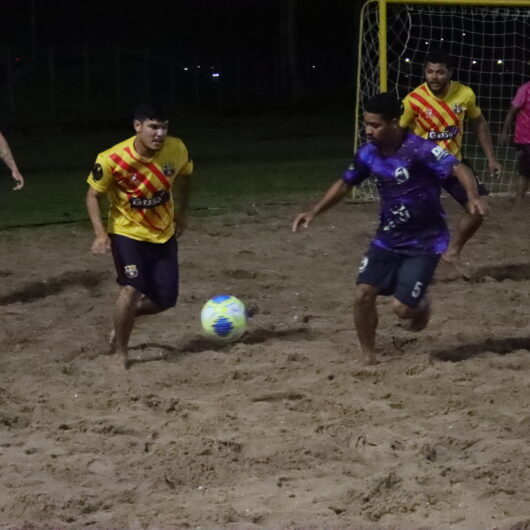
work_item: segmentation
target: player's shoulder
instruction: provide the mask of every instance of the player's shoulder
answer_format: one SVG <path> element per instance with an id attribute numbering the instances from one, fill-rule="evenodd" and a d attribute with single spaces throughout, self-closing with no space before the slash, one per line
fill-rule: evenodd
<path id="1" fill-rule="evenodd" d="M 378 153 L 377 148 L 372 142 L 366 142 L 359 146 L 357 150 L 356 158 L 360 160 L 365 160 L 371 156 Z"/>
<path id="2" fill-rule="evenodd" d="M 165 140 L 165 145 L 167 145 L 174 148 L 177 147 L 185 147 L 185 145 L 182 139 L 178 137 L 168 135 Z"/>
<path id="3" fill-rule="evenodd" d="M 452 81 L 451 86 L 452 90 L 450 91 L 454 94 L 458 94 L 464 96 L 475 96 L 475 93 L 473 89 L 468 85 L 466 85 L 457 81 Z"/>
<path id="4" fill-rule="evenodd" d="M 428 86 L 426 82 L 423 83 L 417 86 L 409 92 L 405 98 L 405 99 L 409 99 L 415 96 L 421 96 L 425 97 L 430 95 L 430 90 L 429 92 Z"/>
<path id="5" fill-rule="evenodd" d="M 133 146 L 135 136 L 132 137 L 120 142 L 109 148 L 99 153 L 98 156 L 99 157 L 106 159 L 110 158 L 113 155 L 118 154 L 128 148 Z"/>
<path id="6" fill-rule="evenodd" d="M 439 147 L 437 143 L 419 136 L 409 131 L 406 136 L 402 145 L 413 153 L 419 158 L 424 157 L 427 153 L 431 152 L 435 154 L 440 150 L 444 150 Z"/>

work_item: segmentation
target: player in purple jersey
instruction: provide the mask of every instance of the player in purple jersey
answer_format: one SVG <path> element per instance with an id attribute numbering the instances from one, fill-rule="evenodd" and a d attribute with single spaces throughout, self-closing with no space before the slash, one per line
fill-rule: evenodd
<path id="1" fill-rule="evenodd" d="M 291 227 L 294 233 L 301 227 L 306 228 L 314 217 L 342 200 L 350 189 L 372 175 L 376 180 L 380 197 L 380 224 L 359 269 L 354 308 L 354 321 L 365 364 L 376 364 L 375 341 L 377 322 L 376 299 L 378 295 L 393 295 L 393 311 L 399 318 L 410 320 L 409 330 L 419 331 L 427 325 L 430 315 L 430 302 L 426 294 L 440 256 L 448 247 L 449 233 L 440 199 L 441 182 L 450 174 L 456 175 L 468 194 L 468 209 L 471 214 L 486 215 L 485 207 L 479 197 L 476 182 L 470 169 L 434 143 L 407 132 L 399 127 L 401 108 L 400 102 L 384 92 L 373 97 L 365 107 L 364 120 L 368 142 L 360 147 L 352 164 L 340 179 L 331 186 L 320 201 L 307 211 L 297 215 Z"/>

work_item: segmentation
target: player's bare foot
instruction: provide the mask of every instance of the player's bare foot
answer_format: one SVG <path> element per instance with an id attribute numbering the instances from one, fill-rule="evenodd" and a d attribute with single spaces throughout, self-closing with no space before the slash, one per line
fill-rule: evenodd
<path id="1" fill-rule="evenodd" d="M 418 308 L 420 311 L 417 315 L 410 320 L 409 329 L 410 331 L 417 332 L 421 331 L 426 328 L 429 322 L 431 314 L 431 305 L 428 299 L 424 298 Z"/>
<path id="2" fill-rule="evenodd" d="M 374 357 L 374 358 L 365 358 L 362 360 L 362 364 L 365 366 L 374 366 L 380 364 L 381 362 Z"/>
<path id="3" fill-rule="evenodd" d="M 115 365 L 120 368 L 123 368 L 127 370 L 130 366 L 131 365 L 130 361 L 126 352 L 116 352 L 114 356 L 113 356 L 115 360 Z"/>
<path id="4" fill-rule="evenodd" d="M 470 264 L 468 263 L 464 263 L 457 254 L 452 254 L 447 252 L 442 254 L 441 258 L 443 262 L 453 267 L 462 278 L 466 280 L 470 280 L 472 276 Z"/>
<path id="5" fill-rule="evenodd" d="M 109 335 L 108 342 L 108 348 L 109 346 L 108 353 L 113 355 L 116 351 L 116 338 L 115 329 L 113 328 L 110 333 Z"/>
<path id="6" fill-rule="evenodd" d="M 378 361 L 374 352 L 369 352 L 371 353 L 365 353 L 361 356 L 360 361 L 363 366 L 373 366 L 381 363 L 380 362 L 379 359 Z"/>

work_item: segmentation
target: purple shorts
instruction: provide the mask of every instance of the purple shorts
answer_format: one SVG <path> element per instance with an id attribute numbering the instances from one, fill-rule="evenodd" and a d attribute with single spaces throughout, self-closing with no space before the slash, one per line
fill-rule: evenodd
<path id="1" fill-rule="evenodd" d="M 178 295 L 179 272 L 178 261 L 178 247 L 174 236 L 164 243 L 155 243 L 139 241 L 118 234 L 109 234 L 112 252 L 117 273 L 117 282 L 121 285 L 130 285 L 162 308 L 173 307 L 176 303 Z"/>
<path id="2" fill-rule="evenodd" d="M 397 300 L 410 307 L 417 307 L 424 296 L 431 282 L 440 257 L 435 254 L 411 256 L 397 253 L 380 248 L 372 244 L 361 262 L 356 283 L 370 285 L 378 289 L 378 294 L 385 296 L 393 295 Z"/>

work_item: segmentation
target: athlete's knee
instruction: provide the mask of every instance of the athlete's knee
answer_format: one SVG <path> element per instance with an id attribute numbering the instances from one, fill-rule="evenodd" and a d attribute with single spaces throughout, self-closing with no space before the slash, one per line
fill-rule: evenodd
<path id="1" fill-rule="evenodd" d="M 366 307 L 370 306 L 374 304 L 378 293 L 376 288 L 370 285 L 366 284 L 358 284 L 356 289 L 355 296 L 355 305 L 358 307 Z"/>
<path id="2" fill-rule="evenodd" d="M 123 285 L 120 290 L 119 297 L 122 300 L 127 303 L 137 303 L 140 298 L 141 294 L 136 288 L 130 285 Z"/>
<path id="3" fill-rule="evenodd" d="M 410 314 L 416 309 L 404 303 L 393 297 L 392 304 L 392 311 L 401 319 L 405 319 L 410 318 Z"/>

